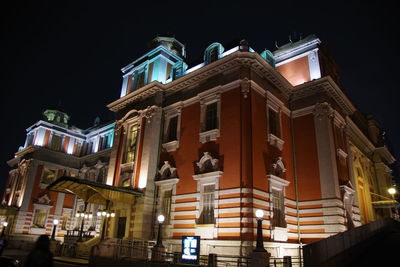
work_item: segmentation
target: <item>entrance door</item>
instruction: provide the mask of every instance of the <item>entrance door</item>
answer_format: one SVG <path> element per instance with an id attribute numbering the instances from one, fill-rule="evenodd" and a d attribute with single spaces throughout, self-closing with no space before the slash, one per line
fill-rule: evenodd
<path id="1" fill-rule="evenodd" d="M 126 217 L 119 217 L 118 220 L 117 237 L 118 238 L 123 238 L 125 235 L 126 221 Z"/>

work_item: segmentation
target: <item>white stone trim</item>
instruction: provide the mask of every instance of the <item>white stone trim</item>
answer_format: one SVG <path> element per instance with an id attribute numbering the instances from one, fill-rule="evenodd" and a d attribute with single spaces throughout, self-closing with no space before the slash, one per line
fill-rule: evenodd
<path id="1" fill-rule="evenodd" d="M 278 137 L 270 133 L 268 135 L 268 139 L 267 139 L 269 144 L 276 147 L 280 150 L 282 151 L 284 143 L 284 141 Z"/>
<path id="2" fill-rule="evenodd" d="M 346 160 L 348 155 L 346 152 L 345 152 L 340 148 L 337 149 L 337 154 L 339 158 Z"/>
<path id="3" fill-rule="evenodd" d="M 209 131 L 201 132 L 199 135 L 199 139 L 201 143 L 205 143 L 211 141 L 215 141 L 220 135 L 220 130 L 218 129 L 214 129 Z"/>

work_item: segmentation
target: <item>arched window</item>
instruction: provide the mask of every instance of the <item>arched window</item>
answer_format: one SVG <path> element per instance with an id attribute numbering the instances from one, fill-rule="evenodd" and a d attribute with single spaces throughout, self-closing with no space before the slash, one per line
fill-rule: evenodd
<path id="1" fill-rule="evenodd" d="M 221 55 L 224 51 L 224 47 L 219 43 L 214 43 L 212 44 L 206 48 L 204 56 L 204 60 L 206 64 L 208 64 L 215 61 L 219 59 Z"/>
<path id="2" fill-rule="evenodd" d="M 268 50 L 265 50 L 259 55 L 263 58 L 273 67 L 275 67 L 276 62 L 274 57 L 272 53 Z"/>

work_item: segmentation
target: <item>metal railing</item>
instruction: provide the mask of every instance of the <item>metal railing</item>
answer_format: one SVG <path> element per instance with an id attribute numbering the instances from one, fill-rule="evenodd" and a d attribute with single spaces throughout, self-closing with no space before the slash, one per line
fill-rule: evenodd
<path id="1" fill-rule="evenodd" d="M 140 241 L 119 240 L 113 243 L 103 243 L 96 245 L 92 251 L 92 256 L 111 258 L 116 260 L 123 259 L 129 259 L 133 261 L 160 261 L 173 264 L 181 264 L 181 253 L 177 252 L 157 251 L 153 249 L 156 242 Z M 251 267 L 251 257 L 245 256 L 210 254 L 208 255 L 201 255 L 199 259 L 199 264 L 186 264 L 184 265 L 193 266 L 226 267 Z M 300 258 L 287 256 L 282 258 L 271 257 L 269 261 L 271 267 L 292 267 L 303 266 Z"/>

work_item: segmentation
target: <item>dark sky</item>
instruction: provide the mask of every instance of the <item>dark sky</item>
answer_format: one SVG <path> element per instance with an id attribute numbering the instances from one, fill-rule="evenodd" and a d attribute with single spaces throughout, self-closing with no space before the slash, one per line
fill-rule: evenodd
<path id="1" fill-rule="evenodd" d="M 27 3 L 15 1 L 14 6 L 0 6 L 1 34 L 0 44 L 1 80 L 1 115 L 3 140 L 0 152 L 0 180 L 4 180 L 8 174 L 7 160 L 11 159 L 19 146 L 24 144 L 26 128 L 42 117 L 41 112 L 46 108 L 61 105 L 65 111 L 71 115 L 73 124 L 81 128 L 86 128 L 92 125 L 94 118 L 98 115 L 105 119 L 113 118 L 104 106 L 119 97 L 122 79 L 120 69 L 146 52 L 146 44 L 158 34 L 169 33 L 185 44 L 189 59 L 201 57 L 205 48 L 213 42 L 228 42 L 235 39 L 247 39 L 252 47 L 259 52 L 266 48 L 274 51 L 276 41 L 280 44 L 286 43 L 291 32 L 298 31 L 304 36 L 314 33 L 321 39 L 342 70 L 343 89 L 361 112 L 374 114 L 387 132 L 387 136 L 399 158 L 400 144 L 399 108 L 398 89 L 399 36 L 397 8 L 391 2 L 379 1 L 323 1 L 317 2 L 295 1 L 251 1 L 130 1 L 125 3 L 114 1 L 68 1 L 61 3 L 34 1 Z"/>

